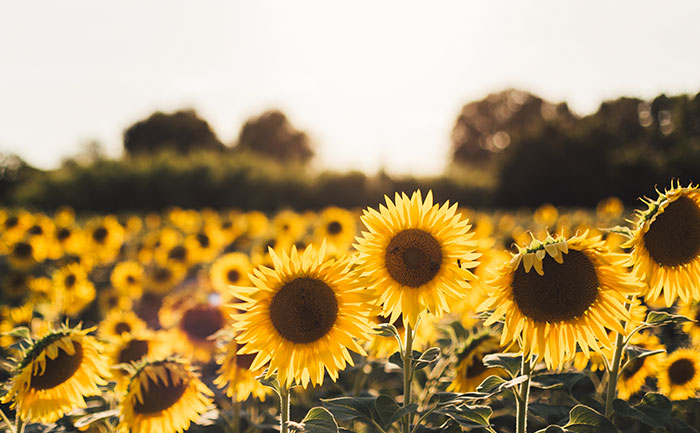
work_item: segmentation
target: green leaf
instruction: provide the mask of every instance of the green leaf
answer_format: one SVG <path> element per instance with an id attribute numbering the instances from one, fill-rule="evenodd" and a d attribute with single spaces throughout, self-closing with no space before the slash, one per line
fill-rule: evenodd
<path id="1" fill-rule="evenodd" d="M 568 418 L 571 406 L 545 404 L 534 401 L 529 403 L 528 410 L 530 415 L 540 418 L 545 425 L 564 423 Z"/>
<path id="2" fill-rule="evenodd" d="M 401 408 L 398 403 L 396 403 L 394 399 L 389 396 L 385 395 L 381 395 L 374 401 L 374 406 L 378 417 L 377 421 L 382 427 L 386 429 L 392 423 L 392 419 L 397 411 L 399 411 Z"/>
<path id="3" fill-rule="evenodd" d="M 494 368 L 498 367 L 503 369 L 508 372 L 512 379 L 517 376 L 521 367 L 522 357 L 520 354 L 510 353 L 496 353 L 494 354 L 489 354 L 483 357 L 482 362 L 487 368 Z"/>
<path id="4" fill-rule="evenodd" d="M 693 430 L 686 430 L 691 427 L 684 423 L 678 422 L 672 416 L 672 403 L 668 398 L 658 393 L 647 393 L 642 399 L 640 403 L 632 407 L 627 402 L 617 399 L 613 402 L 613 406 L 616 416 L 630 418 L 632 418 L 651 427 L 658 428 L 665 428 L 671 432 L 684 432 Z"/>
<path id="5" fill-rule="evenodd" d="M 272 388 L 276 392 L 278 396 L 281 395 L 281 387 L 277 377 L 276 372 L 268 376 L 268 370 L 267 369 L 260 375 L 255 378 L 263 385 Z"/>
<path id="6" fill-rule="evenodd" d="M 534 433 L 567 433 L 570 431 L 565 430 L 563 427 L 556 425 L 551 425 L 543 429 L 539 430 Z"/>
<path id="7" fill-rule="evenodd" d="M 431 401 L 435 401 L 432 399 L 437 399 L 437 406 L 458 405 L 466 401 L 472 401 L 481 400 L 489 397 L 492 395 L 489 393 L 477 392 L 461 393 L 443 392 L 439 392 L 431 397 Z"/>
<path id="8" fill-rule="evenodd" d="M 679 324 L 691 321 L 693 320 L 681 315 L 671 314 L 666 312 L 660 311 L 650 311 L 647 316 L 645 323 L 648 326 L 654 327 L 661 326 L 669 324 Z"/>
<path id="9" fill-rule="evenodd" d="M 372 413 L 376 399 L 373 397 L 341 397 L 332 399 L 321 399 L 322 406 L 330 410 L 337 420 L 344 421 L 361 420 L 365 422 L 372 423 Z"/>
<path id="10" fill-rule="evenodd" d="M 375 331 L 375 335 L 386 337 L 400 338 L 398 331 L 394 325 L 390 323 L 382 323 L 373 328 L 373 331 Z"/>
<path id="11" fill-rule="evenodd" d="M 332 414 L 326 409 L 322 407 L 315 407 L 310 409 L 304 419 L 299 423 L 289 423 L 296 430 L 300 432 L 319 433 L 338 433 L 338 426 L 336 421 Z"/>
<path id="12" fill-rule="evenodd" d="M 80 428 L 85 427 L 94 422 L 107 418 L 119 416 L 119 410 L 117 409 L 88 414 L 78 419 L 73 423 L 76 428 Z"/>
<path id="13" fill-rule="evenodd" d="M 571 410 L 569 415 L 570 419 L 568 423 L 564 426 L 565 430 L 577 433 L 619 433 L 618 429 L 614 426 L 612 422 L 604 416 L 591 408 L 583 405 L 577 405 Z"/>
<path id="14" fill-rule="evenodd" d="M 29 328 L 24 326 L 20 326 L 12 329 L 11 331 L 0 334 L 23 340 L 27 340 L 31 339 L 31 332 Z"/>
<path id="15" fill-rule="evenodd" d="M 581 401 L 584 396 L 594 394 L 595 392 L 595 387 L 590 378 L 583 373 L 573 372 L 571 373 L 565 373 L 543 374 L 534 376 L 531 381 L 531 387 L 546 390 L 552 390 L 559 389 L 564 391 L 573 397 L 577 400 Z"/>
<path id="16" fill-rule="evenodd" d="M 652 350 L 648 350 L 641 347 L 629 345 L 625 348 L 625 352 L 627 356 L 627 362 L 631 362 L 637 359 L 641 359 L 650 356 L 662 353 L 665 353 L 665 349 Z"/>
<path id="17" fill-rule="evenodd" d="M 436 410 L 437 413 L 443 414 L 449 417 L 463 427 L 481 427 L 490 425 L 490 417 L 494 411 L 488 406 L 478 406 L 463 405 L 456 407 L 452 406 L 443 408 Z"/>
<path id="18" fill-rule="evenodd" d="M 414 365 L 414 369 L 420 369 L 424 368 L 428 366 L 439 358 L 441 354 L 441 350 L 436 347 L 431 347 L 417 357 L 414 354 L 413 359 Z"/>
<path id="19" fill-rule="evenodd" d="M 492 375 L 486 378 L 477 388 L 477 392 L 486 393 L 492 395 L 496 394 L 504 390 L 515 386 L 527 380 L 527 376 L 520 376 L 508 381 L 500 377 Z"/>
<path id="20" fill-rule="evenodd" d="M 602 229 L 603 232 L 608 233 L 614 233 L 622 235 L 630 239 L 634 238 L 633 237 L 633 233 L 632 231 L 629 227 L 623 226 L 614 226 L 616 227 Z"/>

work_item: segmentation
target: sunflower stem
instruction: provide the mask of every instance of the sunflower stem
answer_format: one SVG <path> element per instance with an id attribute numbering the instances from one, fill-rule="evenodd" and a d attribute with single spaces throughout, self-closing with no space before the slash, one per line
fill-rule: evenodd
<path id="1" fill-rule="evenodd" d="M 405 341 L 403 361 L 404 389 L 403 407 L 408 406 L 411 402 L 411 387 L 413 372 L 412 354 L 413 334 L 410 324 L 405 326 Z M 411 414 L 407 413 L 404 417 L 403 422 L 403 433 L 410 433 L 411 418 Z"/>
<path id="2" fill-rule="evenodd" d="M 280 433 L 288 433 L 288 426 L 290 407 L 290 389 L 285 387 L 280 387 L 280 393 L 279 391 L 280 401 Z"/>
<path id="3" fill-rule="evenodd" d="M 240 403 L 237 398 L 234 397 L 233 402 L 233 412 L 234 416 L 232 422 L 233 420 L 233 427 L 232 425 L 233 433 L 239 433 L 240 431 Z"/>
<path id="4" fill-rule="evenodd" d="M 526 376 L 526 380 L 520 384 L 519 391 L 516 400 L 516 433 L 526 433 L 528 404 L 530 387 L 531 359 L 523 353 L 521 367 L 521 375 Z"/>
<path id="5" fill-rule="evenodd" d="M 13 433 L 16 433 L 16 429 L 14 425 L 10 421 L 7 416 L 2 409 L 1 407 L 0 409 L 0 417 L 1 415 L 3 421 L 7 426 L 9 430 Z"/>
<path id="6" fill-rule="evenodd" d="M 616 386 L 617 384 L 623 350 L 625 346 L 624 337 L 623 333 L 618 333 L 616 342 L 614 355 L 611 367 L 609 371 L 607 393 L 606 398 L 605 415 L 607 418 L 611 418 L 613 411 L 613 401 L 616 396 Z"/>

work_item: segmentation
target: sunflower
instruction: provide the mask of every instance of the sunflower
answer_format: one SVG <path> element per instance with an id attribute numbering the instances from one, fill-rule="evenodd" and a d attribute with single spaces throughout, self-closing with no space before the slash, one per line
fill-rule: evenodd
<path id="1" fill-rule="evenodd" d="M 107 340 L 114 339 L 118 339 L 121 335 L 134 333 L 146 329 L 146 323 L 142 320 L 132 311 L 124 311 L 115 309 L 110 312 L 102 321 L 99 325 L 98 332 L 100 338 Z"/>
<path id="2" fill-rule="evenodd" d="M 33 316 L 33 306 L 30 302 L 16 307 L 12 307 L 4 306 L 0 307 L 0 346 L 7 347 L 16 342 L 17 338 L 8 334 L 16 327 L 25 327 L 32 329 Z"/>
<path id="3" fill-rule="evenodd" d="M 680 303 L 678 310 L 678 314 L 684 316 L 693 320 L 693 321 L 683 323 L 682 328 L 685 333 L 689 335 L 694 346 L 700 346 L 700 302 L 691 301 L 687 303 Z"/>
<path id="4" fill-rule="evenodd" d="M 230 322 L 229 312 L 225 307 L 207 302 L 192 301 L 188 299 L 180 308 L 177 326 L 172 329 L 177 352 L 194 360 L 202 362 L 209 362 L 215 350 L 214 334 L 228 326 Z"/>
<path id="5" fill-rule="evenodd" d="M 404 194 L 395 194 L 395 204 L 385 195 L 386 207 L 380 204 L 379 211 L 368 208 L 360 219 L 368 229 L 354 246 L 358 251 L 358 267 L 362 272 L 368 286 L 376 292 L 385 316 L 390 316 L 392 323 L 401 313 L 406 324 L 414 328 L 421 313 L 427 311 L 439 317 L 450 310 L 450 305 L 463 298 L 470 287 L 468 280 L 473 280 L 474 276 L 468 269 L 475 267 L 479 256 L 475 251 L 476 242 L 471 240 L 473 233 L 468 233 L 470 226 L 457 212 L 457 204 L 433 205 L 432 190 L 423 202 L 420 191 L 415 191 L 410 198 Z"/>
<path id="6" fill-rule="evenodd" d="M 98 302 L 100 314 L 104 317 L 108 315 L 113 310 L 130 311 L 133 307 L 133 299 L 117 291 L 113 288 L 108 288 L 100 292 L 98 296 Z"/>
<path id="7" fill-rule="evenodd" d="M 140 433 L 163 432 L 183 432 L 206 411 L 212 402 L 213 393 L 199 379 L 190 365 L 186 361 L 168 358 L 163 360 L 151 361 L 143 361 L 137 365 L 136 370 L 132 375 L 129 382 L 126 395 L 120 404 L 121 419 L 119 429 L 123 432 Z"/>
<path id="8" fill-rule="evenodd" d="M 253 270 L 249 258 L 246 254 L 238 252 L 224 254 L 214 262 L 210 269 L 210 279 L 213 286 L 216 290 L 223 294 L 228 292 L 231 285 L 238 286 L 248 286 L 250 283 L 248 279 L 248 274 Z"/>
<path id="9" fill-rule="evenodd" d="M 112 286 L 120 293 L 134 299 L 140 298 L 142 291 L 144 272 L 143 266 L 139 263 L 134 261 L 125 261 L 117 264 L 112 271 L 110 278 Z"/>
<path id="10" fill-rule="evenodd" d="M 700 189 L 691 185 L 684 187 L 672 185 L 671 189 L 659 194 L 656 200 L 644 199 L 648 209 L 636 211 L 637 220 L 632 239 L 624 245 L 632 248 L 628 264 L 633 267 L 632 273 L 638 278 L 646 282 L 648 286 L 644 295 L 646 299 L 654 301 L 663 294 L 666 306 L 671 306 L 678 296 L 685 302 L 692 300 L 700 300 Z"/>
<path id="11" fill-rule="evenodd" d="M 217 357 L 217 362 L 220 366 L 218 371 L 218 375 L 213 382 L 217 387 L 222 388 L 226 387 L 226 395 L 236 401 L 245 401 L 252 395 L 256 400 L 265 401 L 266 396 L 270 393 L 270 388 L 263 385 L 256 377 L 260 376 L 263 372 L 262 370 L 256 371 L 251 371 L 250 367 L 256 355 L 252 354 L 236 354 L 241 346 L 232 338 L 223 345 L 222 349 Z"/>
<path id="12" fill-rule="evenodd" d="M 626 255 L 609 252 L 599 236 L 590 237 L 585 233 L 568 239 L 549 236 L 543 242 L 533 239 L 529 247 L 518 247 L 519 251 L 502 268 L 497 278 L 492 283 L 491 296 L 479 306 L 479 310 L 494 310 L 484 324 L 488 326 L 505 316 L 505 322 L 500 344 L 518 341 L 524 354 L 542 356 L 548 368 L 556 369 L 575 356 L 577 344 L 588 358 L 591 350 L 599 351 L 604 347 L 611 347 L 612 343 L 606 329 L 625 334 L 621 322 L 631 319 L 625 306 L 627 294 L 635 294 L 642 286 L 628 274 L 620 264 L 626 259 Z"/>
<path id="13" fill-rule="evenodd" d="M 54 289 L 60 296 L 62 309 L 68 315 L 75 315 L 81 311 L 94 300 L 96 293 L 94 285 L 88 278 L 87 272 L 83 266 L 78 263 L 71 263 L 58 269 L 52 274 L 52 278 Z"/>
<path id="14" fill-rule="evenodd" d="M 223 244 L 223 234 L 216 223 L 207 223 L 196 233 L 188 235 L 185 240 L 184 244 L 193 254 L 198 260 L 208 262 L 214 259 L 221 248 Z"/>
<path id="15" fill-rule="evenodd" d="M 303 216 L 291 210 L 282 210 L 276 214 L 272 221 L 274 232 L 274 236 L 288 239 L 293 242 L 300 238 L 306 230 L 306 221 Z"/>
<path id="16" fill-rule="evenodd" d="M 355 215 L 348 210 L 336 207 L 328 207 L 322 211 L 318 218 L 314 232 L 314 239 L 320 243 L 325 238 L 329 247 L 342 254 L 346 252 L 349 247 L 352 243 L 357 230 L 357 223 Z"/>
<path id="17" fill-rule="evenodd" d="M 679 349 L 669 355 L 661 366 L 657 374 L 659 391 L 673 400 L 682 400 L 695 397 L 697 390 L 700 389 L 700 351 L 693 349 Z"/>
<path id="18" fill-rule="evenodd" d="M 42 237 L 35 236 L 31 237 L 26 237 L 14 243 L 0 245 L 0 253 L 5 254 L 11 267 L 16 270 L 25 271 L 42 262 L 47 258 L 47 245 L 46 240 Z"/>
<path id="19" fill-rule="evenodd" d="M 338 372 L 345 368 L 346 363 L 353 364 L 348 348 L 365 356 L 364 350 L 354 339 L 367 339 L 369 331 L 368 315 L 370 308 L 367 291 L 353 276 L 350 260 L 325 260 L 325 242 L 318 251 L 310 244 L 301 256 L 293 246 L 289 256 L 285 251 L 280 256 L 271 249 L 270 255 L 274 264 L 274 270 L 263 266 L 254 270 L 251 279 L 256 288 L 236 287 L 234 295 L 245 302 L 235 305 L 246 312 L 235 315 L 234 327 L 238 330 L 237 341 L 243 345 L 238 354 L 258 353 L 250 368 L 256 371 L 269 362 L 268 374 L 276 371 L 281 384 L 288 387 L 296 381 L 306 388 L 309 382 L 322 385 L 325 369 L 334 381 L 338 378 Z"/>
<path id="20" fill-rule="evenodd" d="M 2 397 L 2 403 L 12 402 L 12 407 L 16 409 L 21 419 L 45 423 L 55 422 L 66 413 L 75 409 L 87 407 L 84 397 L 101 393 L 98 385 L 106 385 L 105 378 L 109 377 L 106 357 L 101 353 L 101 347 L 94 337 L 88 335 L 89 329 L 63 327 L 57 330 L 53 330 L 43 337 L 35 341 L 25 352 L 14 373 L 8 394 Z"/>
<path id="21" fill-rule="evenodd" d="M 187 273 L 187 269 L 183 264 L 172 262 L 163 265 L 154 264 L 146 269 L 146 276 L 145 287 L 149 292 L 162 295 L 168 292 L 183 281 Z"/>
<path id="22" fill-rule="evenodd" d="M 482 332 L 471 337 L 457 355 L 458 361 L 455 373 L 455 377 L 451 384 L 448 386 L 447 391 L 463 393 L 475 391 L 477 386 L 485 379 L 492 375 L 506 377 L 507 373 L 503 370 L 499 368 L 488 368 L 483 363 L 483 357 L 489 354 L 501 353 L 498 337 L 490 334 L 486 332 Z"/>
<path id="23" fill-rule="evenodd" d="M 117 256 L 124 241 L 125 235 L 123 226 L 118 222 L 116 217 L 112 215 L 107 215 L 105 217 L 89 221 L 86 228 L 89 241 L 89 254 L 95 258 L 97 262 L 105 264 L 114 260 Z"/>
<path id="24" fill-rule="evenodd" d="M 621 370 L 617 386 L 618 394 L 618 398 L 625 400 L 629 399 L 632 395 L 641 390 L 645 383 L 648 377 L 652 377 L 659 369 L 663 361 L 661 354 L 653 355 L 635 359 L 623 369 Z M 664 349 L 658 338 L 650 332 L 640 332 L 632 337 L 630 344 L 646 350 L 653 350 Z M 626 360 L 623 360 L 623 365 L 625 365 Z"/>
<path id="25" fill-rule="evenodd" d="M 108 346 L 107 351 L 111 361 L 113 376 L 117 383 L 117 387 L 120 392 L 125 391 L 128 384 L 129 374 L 128 369 L 118 365 L 137 363 L 144 359 L 161 359 L 169 355 L 169 349 L 161 333 L 157 333 L 147 329 L 143 329 L 129 334 L 121 334 Z"/>

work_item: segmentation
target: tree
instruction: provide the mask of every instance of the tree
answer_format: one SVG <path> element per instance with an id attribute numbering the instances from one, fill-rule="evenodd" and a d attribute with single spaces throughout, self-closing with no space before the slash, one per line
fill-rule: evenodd
<path id="1" fill-rule="evenodd" d="M 466 104 L 459 114 L 452 132 L 452 160 L 457 163 L 485 163 L 491 161 L 495 155 L 509 147 L 518 136 L 530 135 L 545 122 L 553 122 L 565 125 L 571 124 L 576 119 L 565 103 L 553 104 L 527 92 L 514 89 L 508 89 L 498 93 L 491 94 L 482 100 Z"/>
<path id="2" fill-rule="evenodd" d="M 0 202 L 5 203 L 9 202 L 13 193 L 16 188 L 20 187 L 25 183 L 38 175 L 41 172 L 28 164 L 17 155 L 0 153 Z"/>
<path id="3" fill-rule="evenodd" d="M 295 129 L 288 120 L 285 114 L 278 110 L 270 110 L 255 118 L 249 119 L 241 129 L 237 148 L 255 153 L 283 162 L 308 162 L 314 154 L 310 147 L 308 137 L 306 133 Z"/>
<path id="4" fill-rule="evenodd" d="M 166 150 L 170 150 L 181 154 L 185 154 L 195 151 L 202 150 L 221 151 L 225 148 L 205 120 L 201 119 L 194 110 L 188 109 L 170 113 L 156 112 L 144 120 L 139 121 L 129 127 L 124 133 L 124 147 L 127 153 L 131 156 L 156 153 Z"/>

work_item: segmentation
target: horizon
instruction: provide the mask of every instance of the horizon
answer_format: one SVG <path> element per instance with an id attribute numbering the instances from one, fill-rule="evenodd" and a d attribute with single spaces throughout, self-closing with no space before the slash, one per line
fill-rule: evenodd
<path id="1" fill-rule="evenodd" d="M 700 6 L 690 0 L 661 6 L 650 1 L 607 4 L 601 1 L 579 5 L 538 1 L 524 6 L 514 1 L 499 4 L 441 3 L 428 10 L 415 3 L 361 4 L 351 8 L 311 1 L 288 4 L 271 1 L 252 4 L 215 2 L 189 7 L 189 3 L 158 1 L 144 5 L 133 2 L 107 7 L 82 0 L 60 5 L 42 1 L 42 9 L 23 4 L 4 5 L 0 20 L 0 45 L 7 65 L 0 70 L 0 117 L 7 121 L 0 130 L 0 152 L 13 153 L 42 170 L 57 167 L 63 158 L 77 155 L 86 142 L 99 141 L 110 158 L 122 155 L 122 131 L 156 111 L 170 112 L 193 107 L 227 146 L 234 142 L 244 121 L 274 107 L 283 111 L 295 127 L 310 134 L 316 155 L 314 166 L 340 171 L 357 170 L 370 174 L 383 167 L 391 174 L 433 175 L 442 171 L 448 163 L 452 127 L 463 105 L 509 87 L 525 90 L 552 102 L 566 102 L 572 111 L 582 116 L 595 111 L 603 101 L 625 96 L 648 99 L 657 95 L 694 94 L 700 91 L 700 58 L 689 54 L 700 38 L 691 28 Z"/>

